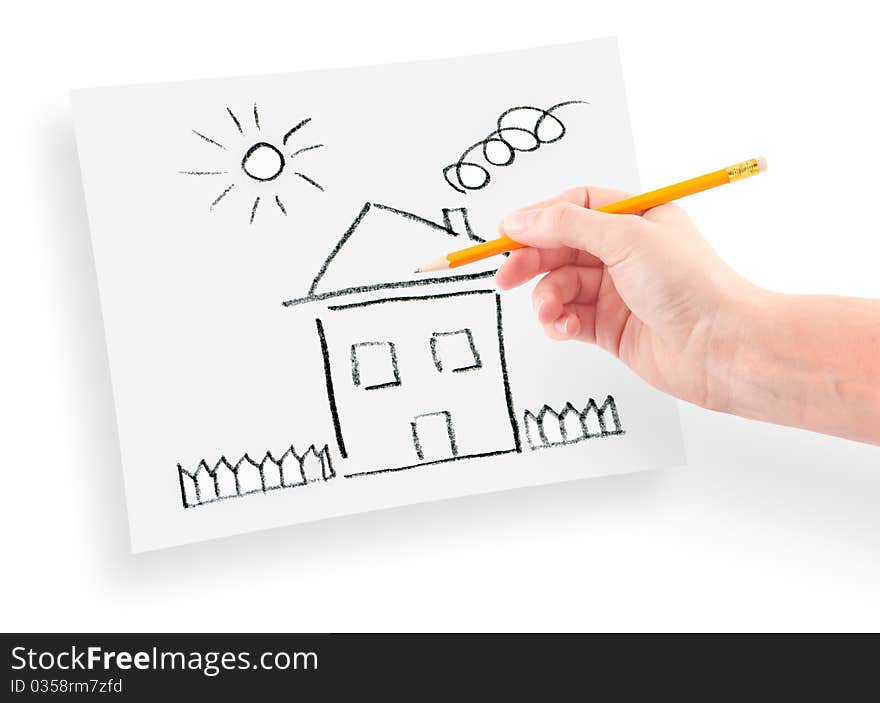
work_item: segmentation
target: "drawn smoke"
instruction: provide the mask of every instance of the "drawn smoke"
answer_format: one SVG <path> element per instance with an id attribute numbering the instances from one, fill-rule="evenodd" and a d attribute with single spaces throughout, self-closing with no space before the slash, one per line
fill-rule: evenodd
<path id="1" fill-rule="evenodd" d="M 327 444 L 319 451 L 313 444 L 302 454 L 298 454 L 292 445 L 276 459 L 268 450 L 262 460 L 256 463 L 247 453 L 234 463 L 230 463 L 224 455 L 211 468 L 203 458 L 192 472 L 178 464 L 181 497 L 184 509 L 227 499 L 263 492 L 306 485 L 310 483 L 329 480 L 335 477 Z"/>

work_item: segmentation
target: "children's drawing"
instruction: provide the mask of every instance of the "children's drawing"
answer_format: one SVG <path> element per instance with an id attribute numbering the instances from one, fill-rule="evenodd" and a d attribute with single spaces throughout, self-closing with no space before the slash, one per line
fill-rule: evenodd
<path id="1" fill-rule="evenodd" d="M 328 304 L 315 322 L 323 359 L 328 405 L 333 422 L 337 450 L 344 463 L 346 479 L 471 458 L 521 451 L 506 365 L 500 296 L 491 289 L 460 288 L 462 283 L 493 275 L 495 269 L 459 276 L 399 278 L 398 267 L 369 266 L 363 280 L 351 279 L 365 269 L 355 264 L 364 248 L 412 246 L 414 261 L 434 234 L 484 241 L 472 231 L 466 208 L 443 208 L 440 222 L 380 203 L 366 203 L 323 263 L 305 297 L 284 302 L 288 306 L 339 298 L 353 298 Z M 387 296 L 388 289 L 422 287 L 421 294 Z M 370 422 L 371 432 L 347 432 L 349 426 Z M 438 322 L 450 320 L 449 328 L 438 328 Z M 342 268 L 345 274 L 335 275 L 334 266 Z M 479 374 L 459 373 L 479 369 Z"/>
<path id="2" fill-rule="evenodd" d="M 431 352 L 437 372 L 443 372 L 444 359 L 450 371 L 455 373 L 480 369 L 482 365 L 479 353 L 474 343 L 472 331 L 468 328 L 458 330 L 432 333 L 430 344 Z M 466 340 L 466 348 L 460 343 L 462 339 Z"/>
<path id="3" fill-rule="evenodd" d="M 416 63 L 73 91 L 73 111 L 111 369 L 133 550 L 141 551 L 261 529 L 461 495 L 678 465 L 683 459 L 676 405 L 599 349 L 549 340 L 534 319 L 527 285 L 501 294 L 493 282 L 501 257 L 441 271 L 413 273 L 422 262 L 496 237 L 495 224 L 506 210 L 578 183 L 591 182 L 638 190 L 638 178 L 616 42 L 606 39 L 528 50 Z"/>
<path id="4" fill-rule="evenodd" d="M 583 409 L 579 410 L 569 401 L 560 413 L 545 404 L 537 414 L 527 410 L 524 414 L 523 421 L 526 442 L 531 450 L 563 446 L 578 443 L 591 438 L 599 438 L 624 434 L 614 398 L 609 395 L 602 406 L 598 406 L 594 399 L 590 398 Z"/>
<path id="5" fill-rule="evenodd" d="M 386 204 L 367 201 L 332 248 L 302 297 L 282 302 L 287 307 L 321 303 L 322 311 L 314 318 L 325 384 L 327 405 L 344 478 L 362 477 L 470 459 L 521 453 L 523 449 L 506 359 L 501 295 L 493 289 L 477 286 L 496 271 L 494 262 L 483 262 L 483 269 L 461 274 L 403 276 L 396 263 L 383 267 L 374 252 L 391 249 L 413 261 L 421 260 L 426 243 L 440 251 L 446 237 L 477 242 L 486 241 L 473 231 L 466 207 L 442 208 L 437 220 Z M 498 118 L 498 129 L 466 152 L 443 173 L 467 189 L 483 188 L 489 181 L 489 170 L 467 161 L 468 154 L 479 146 L 489 163 L 500 166 L 512 164 L 517 151 L 532 151 L 565 135 L 565 126 L 553 111 L 582 101 L 566 101 L 546 110 L 529 107 L 510 108 Z M 529 449 L 566 446 L 591 438 L 623 434 L 614 398 L 609 396 L 601 408 L 591 399 L 580 412 L 569 402 L 560 414 L 545 405 L 536 415 L 527 410 L 522 418 Z M 289 485 L 282 478 L 275 482 L 274 467 L 281 465 L 268 455 L 259 465 L 245 456 L 233 467 L 223 459 L 211 470 L 203 461 L 194 473 L 178 466 L 184 507 Z M 246 175 L 268 182 L 278 177 L 286 164 L 281 150 L 260 141 L 246 150 L 241 166 Z M 479 185 L 464 185 L 461 173 L 466 166 L 476 166 L 485 175 Z M 529 114 L 533 122 L 528 129 L 512 124 L 513 117 Z M 306 118 L 284 134 L 282 145 L 308 122 Z M 494 144 L 504 145 L 504 160 L 491 155 Z M 412 294 L 389 295 L 390 290 L 417 288 Z M 262 150 L 260 161 L 251 167 L 250 157 Z M 228 111 L 240 133 L 242 127 L 232 111 Z M 301 148 L 297 154 L 321 147 L 317 144 Z M 242 492 L 242 475 L 252 475 Z M 202 134 L 198 135 L 221 148 L 227 148 Z M 320 456 L 330 462 L 326 445 Z M 252 206 L 251 221 L 259 203 L 259 197 Z M 267 466 L 274 479 L 264 481 Z M 530 142 L 514 138 L 526 134 Z"/>
<path id="6" fill-rule="evenodd" d="M 486 137 L 467 148 L 457 161 L 445 167 L 442 172 L 446 182 L 459 193 L 485 188 L 491 181 L 490 171 L 480 163 L 472 160 L 472 153 L 478 149 L 486 163 L 498 167 L 505 167 L 514 164 L 517 153 L 537 151 L 542 145 L 554 143 L 562 139 L 567 131 L 565 125 L 554 112 L 569 105 L 590 104 L 582 100 L 570 100 L 553 105 L 546 109 L 530 106 L 518 106 L 507 109 L 497 118 L 496 129 Z"/>
<path id="7" fill-rule="evenodd" d="M 403 210 L 378 203 L 366 203 L 321 266 L 305 297 L 284 301 L 285 306 L 323 303 L 324 312 L 315 321 L 322 358 L 328 407 L 345 478 L 375 475 L 462 460 L 523 452 L 507 365 L 501 297 L 494 289 L 479 287 L 479 279 L 494 275 L 495 269 L 457 276 L 393 278 L 399 271 L 372 265 L 366 269 L 369 279 L 351 280 L 365 269 L 356 265 L 363 251 L 408 243 L 421 247 L 435 235 L 484 241 L 471 230 L 467 208 L 443 209 L 440 222 Z M 616 407 L 610 395 L 600 411 L 591 400 L 580 418 L 595 410 L 603 431 L 595 437 L 621 433 Z M 388 295 L 388 290 L 419 287 L 419 294 Z M 605 431 L 604 411 L 613 414 L 615 431 Z M 531 448 L 548 436 L 542 428 L 528 441 Z M 577 442 L 574 431 L 559 443 L 543 442 L 548 447 Z M 346 276 L 333 276 L 336 263 L 346 270 Z M 541 424 L 551 410 L 540 413 Z M 529 412 L 526 421 L 536 419 Z M 365 422 L 371 431 L 363 433 Z"/>
<path id="8" fill-rule="evenodd" d="M 216 176 L 241 173 L 255 184 L 267 184 L 277 180 L 285 172 L 323 193 L 324 187 L 309 175 L 291 168 L 289 162 L 301 155 L 323 147 L 321 142 L 297 148 L 285 156 L 285 150 L 292 148 L 298 131 L 310 122 L 312 118 L 305 118 L 288 129 L 278 142 L 267 141 L 262 138 L 258 105 L 253 105 L 253 127 L 246 130 L 238 116 L 227 106 L 226 111 L 238 134 L 219 141 L 194 129 L 193 133 L 205 142 L 226 153 L 221 155 L 214 151 L 212 161 L 221 163 L 224 167 L 208 170 L 180 170 L 180 174 L 196 176 Z M 250 208 L 250 225 L 254 222 L 261 200 L 271 195 L 278 210 L 286 217 L 287 209 L 278 192 L 256 196 Z M 232 192 L 238 182 L 234 180 L 220 191 L 209 207 L 210 212 Z M 252 130 L 257 134 L 249 134 Z"/>
<path id="9" fill-rule="evenodd" d="M 189 508 L 231 498 L 298 486 L 321 481 L 327 482 L 336 476 L 326 444 L 320 451 L 312 444 L 304 453 L 298 454 L 292 445 L 276 459 L 269 450 L 258 463 L 246 453 L 232 465 L 223 455 L 212 468 L 203 458 L 193 470 L 188 470 L 178 463 L 178 474 L 181 498 L 184 508 Z"/>
<path id="10" fill-rule="evenodd" d="M 484 242 L 471 228 L 467 208 L 444 208 L 438 221 L 388 205 L 368 202 L 362 207 L 321 266 L 303 297 L 282 302 L 286 308 L 311 303 L 323 308 L 314 320 L 336 450 L 346 479 L 376 475 L 470 459 L 521 453 L 523 449 L 507 365 L 501 295 L 492 288 L 479 287 L 479 280 L 494 275 L 495 268 L 462 275 L 400 277 L 398 267 L 360 266 L 365 252 L 410 246 L 417 250 L 444 244 L 440 237 L 434 246 L 432 235 Z M 282 463 L 268 455 L 258 465 L 246 455 L 232 467 L 223 457 L 212 470 L 203 461 L 193 473 L 178 466 L 184 507 L 306 482 L 306 473 L 296 474 L 292 483 L 275 476 Z M 522 418 L 529 449 L 567 446 L 591 438 L 623 434 L 615 401 L 610 395 L 600 408 L 591 398 L 581 412 L 569 403 L 560 414 L 545 405 L 536 415 L 527 410 Z M 419 288 L 408 294 L 388 295 L 389 289 Z M 285 454 L 294 466 L 303 462 L 291 449 Z M 330 454 L 327 446 L 317 455 L 330 466 Z M 332 468 L 320 474 L 324 481 L 336 475 Z M 336 265 L 344 271 L 336 276 Z"/>

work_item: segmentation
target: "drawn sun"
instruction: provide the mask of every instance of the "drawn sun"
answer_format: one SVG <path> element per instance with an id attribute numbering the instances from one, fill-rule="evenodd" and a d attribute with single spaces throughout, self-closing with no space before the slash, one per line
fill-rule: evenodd
<path id="1" fill-rule="evenodd" d="M 226 110 L 240 136 L 246 140 L 244 147 L 233 146 L 227 141 L 221 142 L 193 129 L 193 133 L 206 142 L 222 150 L 230 153 L 234 160 L 227 170 L 185 170 L 178 173 L 195 176 L 216 176 L 239 172 L 254 185 L 270 184 L 286 172 L 300 179 L 314 188 L 323 192 L 324 188 L 311 177 L 301 172 L 292 170 L 291 165 L 292 160 L 301 154 L 323 147 L 320 143 L 313 144 L 299 148 L 284 156 L 288 142 L 297 132 L 311 121 L 310 117 L 302 120 L 293 126 L 283 135 L 279 146 L 269 141 L 259 140 L 255 141 L 247 135 L 241 121 L 228 106 Z M 276 206 L 286 216 L 287 210 L 278 192 L 255 196 L 251 209 L 249 223 L 253 224 L 260 203 L 263 198 L 273 194 Z M 211 212 L 236 186 L 239 181 L 233 180 L 217 196 L 209 206 Z M 256 103 L 253 108 L 253 121 L 256 132 L 261 133 L 260 118 Z"/>

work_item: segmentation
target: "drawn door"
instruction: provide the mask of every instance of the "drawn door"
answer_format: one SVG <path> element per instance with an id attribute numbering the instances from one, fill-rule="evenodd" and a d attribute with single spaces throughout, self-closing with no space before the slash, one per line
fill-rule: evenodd
<path id="1" fill-rule="evenodd" d="M 446 411 L 417 415 L 411 423 L 412 435 L 415 452 L 419 460 L 427 462 L 452 459 L 458 455 L 458 449 L 456 444 L 451 413 Z"/>

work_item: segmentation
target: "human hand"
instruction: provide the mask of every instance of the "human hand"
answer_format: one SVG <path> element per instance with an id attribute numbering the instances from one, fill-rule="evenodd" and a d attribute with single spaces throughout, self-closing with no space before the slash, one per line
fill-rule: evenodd
<path id="1" fill-rule="evenodd" d="M 626 194 L 597 187 L 571 189 L 552 199 L 515 211 L 505 218 L 499 228 L 500 232 L 530 247 L 514 251 L 496 274 L 497 285 L 506 291 L 544 273 L 531 296 L 537 318 L 550 338 L 594 343 L 612 353 L 652 385 L 685 400 L 716 409 L 727 409 L 729 391 L 728 373 L 736 352 L 735 343 L 742 309 L 759 304 L 763 292 L 734 273 L 710 247 L 681 208 L 673 204 L 662 205 L 638 215 L 605 214 L 592 209 L 626 198 Z"/>

